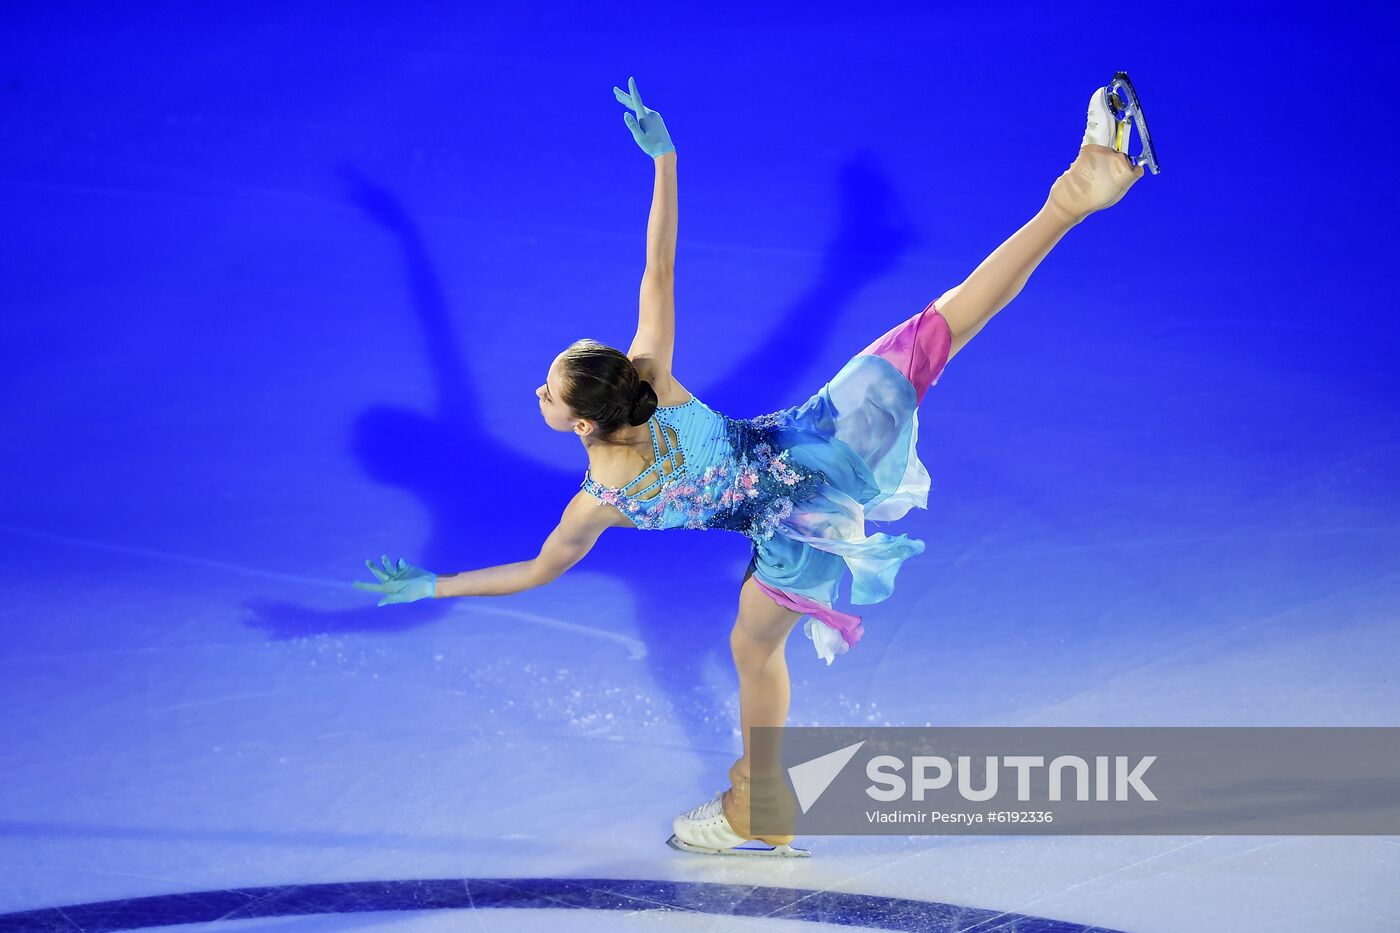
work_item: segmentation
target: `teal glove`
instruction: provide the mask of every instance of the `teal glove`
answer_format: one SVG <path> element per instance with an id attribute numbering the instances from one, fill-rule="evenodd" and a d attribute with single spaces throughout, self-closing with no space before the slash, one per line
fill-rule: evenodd
<path id="1" fill-rule="evenodd" d="M 385 594 L 377 606 L 383 606 L 389 603 L 405 603 L 435 596 L 437 576 L 433 573 L 413 566 L 400 557 L 396 567 L 385 554 L 382 558 L 383 569 L 376 567 L 370 558 L 365 564 L 380 582 L 373 584 L 362 581 L 353 581 L 354 588 Z"/>
<path id="2" fill-rule="evenodd" d="M 668 152 L 674 152 L 675 148 L 660 114 L 644 106 L 636 87 L 635 79 L 629 77 L 629 92 L 625 92 L 615 86 L 614 93 L 617 100 L 631 109 L 624 113 L 624 120 L 631 131 L 636 141 L 643 151 L 654 158 Z"/>

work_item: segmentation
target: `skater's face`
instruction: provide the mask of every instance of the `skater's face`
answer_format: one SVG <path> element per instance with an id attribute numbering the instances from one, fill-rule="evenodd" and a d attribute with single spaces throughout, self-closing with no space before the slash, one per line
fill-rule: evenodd
<path id="1" fill-rule="evenodd" d="M 542 416 L 548 426 L 557 431 L 566 432 L 574 431 L 578 420 L 570 409 L 562 400 L 563 370 L 561 362 L 562 352 L 552 363 L 546 375 L 546 380 L 536 391 Z"/>

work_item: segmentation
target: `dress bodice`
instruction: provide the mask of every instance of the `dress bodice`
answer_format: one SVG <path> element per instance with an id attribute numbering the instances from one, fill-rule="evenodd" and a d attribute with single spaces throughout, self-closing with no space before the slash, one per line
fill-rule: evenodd
<path id="1" fill-rule="evenodd" d="M 930 478 L 917 452 L 919 404 L 927 388 L 937 382 L 951 352 L 952 330 L 932 302 L 849 359 L 835 376 L 799 405 L 749 419 L 732 419 L 693 397 L 683 404 L 658 408 L 648 424 L 656 461 L 622 488 L 605 487 L 586 474 L 581 486 L 592 495 L 617 507 L 639 528 L 723 528 L 741 532 L 753 540 L 750 582 L 779 605 L 809 615 L 804 630 L 827 663 L 859 641 L 863 631 L 861 617 L 836 608 L 843 580 L 850 574 L 849 602 L 856 605 L 878 603 L 893 593 L 896 573 L 906 560 L 924 550 L 924 543 L 908 535 L 866 530 L 867 523 L 900 520 L 912 508 L 927 508 Z"/>
<path id="2" fill-rule="evenodd" d="M 587 471 L 580 487 L 602 501 L 618 507 L 638 528 L 656 530 L 682 527 L 696 529 L 716 528 L 739 531 L 757 542 L 767 540 L 795 506 L 825 482 L 825 475 L 794 460 L 778 441 L 780 422 L 776 414 L 736 420 L 711 408 L 693 394 L 691 399 L 679 405 L 659 407 L 648 423 L 655 457 L 653 464 L 624 486 L 615 488 L 599 484 Z"/>

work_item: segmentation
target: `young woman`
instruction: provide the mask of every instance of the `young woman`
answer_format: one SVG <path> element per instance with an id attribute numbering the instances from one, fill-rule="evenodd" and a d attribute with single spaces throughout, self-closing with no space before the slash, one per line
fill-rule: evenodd
<path id="1" fill-rule="evenodd" d="M 1125 155 L 1128 119 L 1137 124 L 1148 160 L 1157 169 L 1129 84 L 1132 111 L 1120 121 L 1115 84 L 1094 90 L 1079 156 L 1054 183 L 1038 212 L 958 284 L 855 354 L 832 380 L 799 406 L 749 419 L 734 419 L 711 409 L 682 385 L 673 372 L 673 270 L 677 221 L 675 150 L 660 114 L 643 106 L 634 80 L 614 94 L 629 109 L 622 116 L 641 149 L 654 159 L 655 182 L 636 335 L 626 353 L 592 340 L 577 340 L 554 359 L 536 393 L 547 426 L 577 435 L 589 460 L 580 488 L 534 559 L 441 576 L 400 561 L 366 562 L 379 581 L 354 586 L 384 594 L 379 605 L 431 597 L 502 595 L 544 585 L 581 560 L 606 528 L 718 528 L 738 531 L 753 540 L 753 556 L 744 578 L 730 644 L 739 679 L 743 755 L 729 768 L 730 787 L 673 820 L 673 847 L 716 854 L 807 854 L 788 845 L 794 837 L 749 834 L 750 727 L 784 725 L 791 697 L 784 651 L 789 632 L 806 615 L 805 633 L 828 664 L 858 642 L 863 632 L 860 617 L 837 610 L 838 583 L 850 572 L 852 604 L 872 604 L 890 596 L 900 564 L 924 549 L 919 539 L 864 530 L 866 519 L 889 521 L 926 504 L 930 479 L 915 450 L 918 404 L 947 364 L 1021 289 L 1034 269 L 1069 229 L 1120 199 L 1144 172 Z"/>

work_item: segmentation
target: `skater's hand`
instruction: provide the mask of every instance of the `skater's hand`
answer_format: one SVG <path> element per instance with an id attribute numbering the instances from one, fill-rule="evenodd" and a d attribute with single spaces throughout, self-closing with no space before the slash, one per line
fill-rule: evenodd
<path id="1" fill-rule="evenodd" d="M 378 607 L 391 603 L 403 603 L 436 596 L 436 574 L 413 566 L 400 557 L 396 566 L 386 554 L 382 558 L 382 569 L 372 564 L 372 559 L 366 560 L 365 564 L 380 582 L 371 584 L 363 581 L 353 581 L 354 588 L 385 594 L 378 603 Z"/>
<path id="2" fill-rule="evenodd" d="M 615 86 L 613 90 L 618 101 L 630 109 L 624 113 L 624 120 L 642 150 L 654 158 L 669 152 L 674 152 L 675 148 L 660 114 L 644 106 L 636 86 L 635 79 L 629 77 L 629 91 L 625 92 Z"/>

